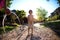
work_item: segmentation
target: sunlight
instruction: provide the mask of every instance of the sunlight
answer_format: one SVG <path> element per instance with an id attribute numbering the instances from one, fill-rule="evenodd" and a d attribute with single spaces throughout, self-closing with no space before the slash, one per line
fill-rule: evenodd
<path id="1" fill-rule="evenodd" d="M 37 18 L 37 16 L 36 16 L 36 8 L 40 8 L 40 7 L 44 8 L 45 10 L 48 11 L 48 13 L 47 16 L 49 16 L 51 12 L 52 13 L 58 7 L 58 4 L 55 4 L 56 2 L 55 1 L 53 3 L 52 0 L 51 0 L 51 2 L 47 2 L 46 0 L 19 0 L 17 1 L 17 0 L 14 0 L 11 6 L 10 9 L 13 10 L 13 9 L 16 9 L 16 10 L 25 10 L 26 11 L 26 17 L 28 15 L 28 12 L 31 9 L 33 10 L 34 18 Z M 54 5 L 55 4 L 55 5 Z M 53 6 L 52 6 L 53 5 Z"/>
<path id="2" fill-rule="evenodd" d="M 34 26 L 38 28 L 43 28 L 44 26 L 39 23 L 35 23 Z"/>
<path id="3" fill-rule="evenodd" d="M 26 16 L 30 15 L 29 14 L 28 11 L 31 9 L 33 12 L 34 18 L 36 18 L 37 20 L 36 9 L 37 8 L 40 6 L 36 4 L 38 3 L 34 2 L 25 2 L 27 3 L 23 3 L 20 7 L 22 11 L 23 8 L 26 12 Z"/>

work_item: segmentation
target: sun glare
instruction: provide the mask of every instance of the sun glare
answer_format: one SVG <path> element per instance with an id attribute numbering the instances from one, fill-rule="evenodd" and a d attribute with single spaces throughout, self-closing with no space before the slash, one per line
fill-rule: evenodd
<path id="1" fill-rule="evenodd" d="M 36 13 L 36 8 L 40 8 L 41 7 L 45 9 L 48 13 L 47 16 L 49 16 L 51 12 L 52 12 L 58 7 L 57 3 L 55 6 L 54 4 L 56 3 L 51 1 L 53 0 L 50 1 L 52 2 L 48 2 L 44 0 L 17 0 L 19 1 L 15 0 L 14 0 L 10 8 L 12 11 L 13 9 L 20 10 L 25 10 L 26 12 L 26 17 L 28 14 L 28 12 L 30 9 L 34 11 L 33 12 L 34 18 L 37 18 Z M 52 5 L 53 5 L 53 6 L 52 7 Z"/>
<path id="2" fill-rule="evenodd" d="M 25 2 L 27 3 L 23 3 L 20 7 L 22 7 L 20 8 L 26 11 L 26 16 L 30 15 L 29 14 L 28 11 L 31 9 L 33 12 L 34 18 L 37 19 L 36 11 L 36 7 L 37 9 L 39 7 L 36 2 Z"/>

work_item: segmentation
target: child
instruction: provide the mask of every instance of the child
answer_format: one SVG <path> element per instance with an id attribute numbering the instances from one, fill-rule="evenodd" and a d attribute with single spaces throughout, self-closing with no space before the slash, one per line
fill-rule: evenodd
<path id="1" fill-rule="evenodd" d="M 32 10 L 29 10 L 28 21 L 28 34 L 29 36 L 29 31 L 31 28 L 31 33 L 33 36 L 33 18 L 34 20 L 32 13 L 33 13 Z"/>

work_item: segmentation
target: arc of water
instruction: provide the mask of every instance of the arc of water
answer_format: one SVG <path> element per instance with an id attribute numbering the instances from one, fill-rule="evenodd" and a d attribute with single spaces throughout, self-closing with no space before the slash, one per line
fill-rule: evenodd
<path id="1" fill-rule="evenodd" d="M 4 25 L 4 21 L 7 15 L 6 13 L 3 18 L 2 24 L 3 28 L 3 31 L 6 32 L 5 29 Z"/>
<path id="2" fill-rule="evenodd" d="M 6 19 L 7 14 L 5 14 L 3 18 L 2 24 L 3 28 L 3 31 L 6 32 L 5 30 L 4 23 L 5 17 Z M 20 24 L 20 22 L 19 17 L 13 12 L 11 13 L 14 14 L 17 18 Z"/>

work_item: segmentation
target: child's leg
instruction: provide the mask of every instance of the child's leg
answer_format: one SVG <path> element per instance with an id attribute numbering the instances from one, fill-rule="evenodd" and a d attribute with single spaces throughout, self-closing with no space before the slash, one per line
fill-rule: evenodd
<path id="1" fill-rule="evenodd" d="M 33 36 L 33 24 L 31 27 L 31 33 Z"/>
<path id="2" fill-rule="evenodd" d="M 28 34 L 29 36 L 29 32 L 30 28 L 28 26 Z"/>
<path id="3" fill-rule="evenodd" d="M 33 26 L 31 29 L 31 34 L 33 34 Z"/>

